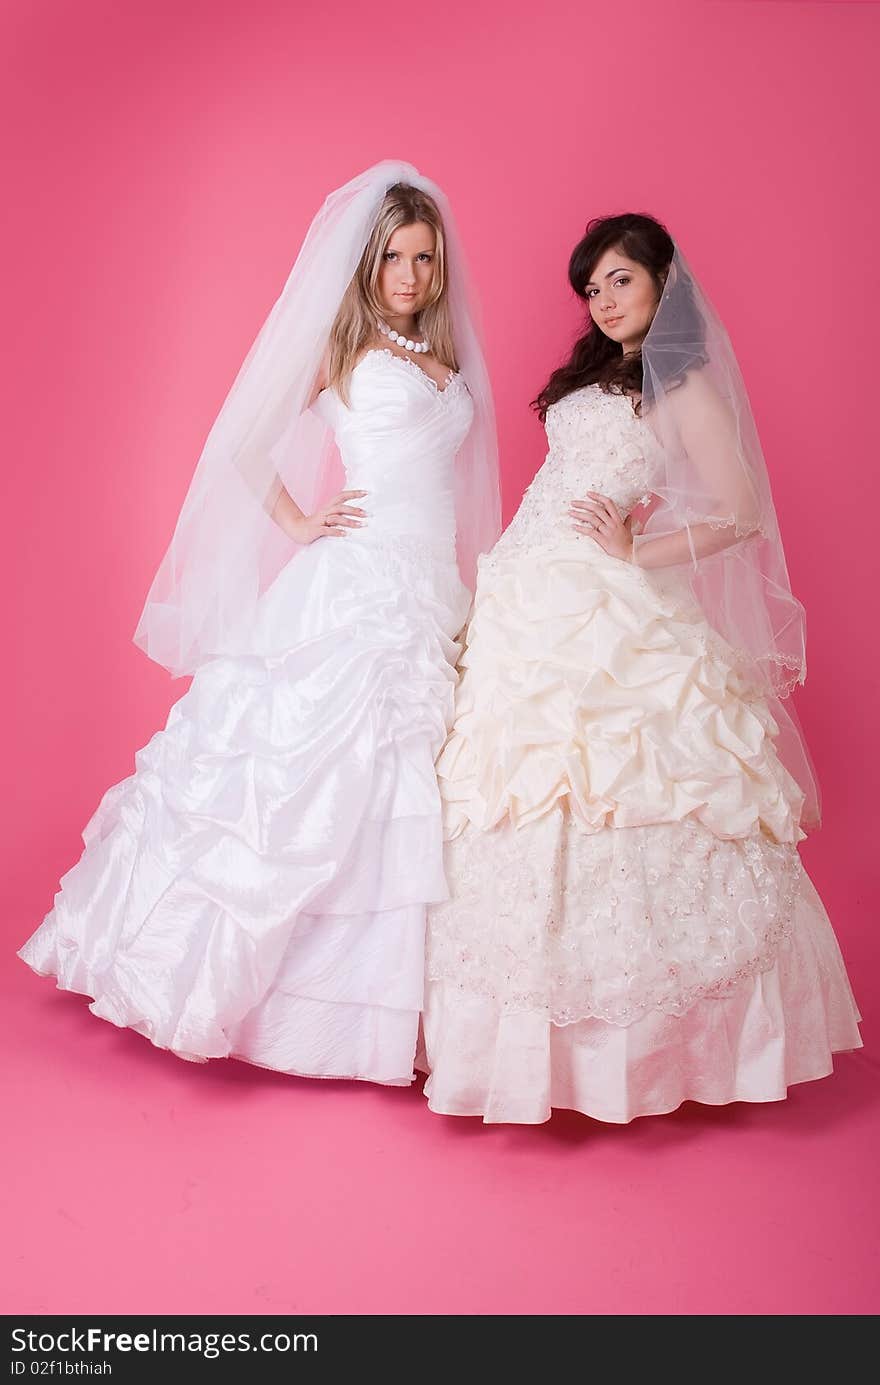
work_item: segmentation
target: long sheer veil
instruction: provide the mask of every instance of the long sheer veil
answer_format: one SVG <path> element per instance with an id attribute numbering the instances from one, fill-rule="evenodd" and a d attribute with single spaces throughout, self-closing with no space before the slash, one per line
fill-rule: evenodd
<path id="1" fill-rule="evenodd" d="M 780 728 L 776 749 L 804 791 L 803 824 L 815 824 L 819 817 L 818 790 L 809 754 L 787 695 L 806 677 L 804 610 L 792 592 L 769 479 L 748 396 L 731 342 L 718 316 L 680 251 L 676 249 L 661 299 L 641 351 L 644 377 L 641 410 L 661 444 L 659 474 L 652 488 L 657 498 L 640 533 L 634 538 L 636 562 L 641 546 L 684 529 L 690 540 L 690 562 L 685 565 L 692 589 L 708 620 L 733 650 L 739 670 L 767 702 Z"/>
<path id="2" fill-rule="evenodd" d="M 212 657 L 251 653 L 257 603 L 265 588 L 298 550 L 269 514 L 282 484 L 306 513 L 313 510 L 327 491 L 334 448 L 331 432 L 308 406 L 338 308 L 357 267 L 387 190 L 396 183 L 410 184 L 430 194 L 441 212 L 446 240 L 451 313 L 457 357 L 474 404 L 474 422 L 456 458 L 455 481 L 458 561 L 463 581 L 473 587 L 477 556 L 492 546 L 501 527 L 496 430 L 491 391 L 479 335 L 477 315 L 459 235 L 445 194 L 408 163 L 384 160 L 331 194 L 314 218 L 286 284 L 245 359 L 205 443 L 167 551 L 154 578 L 134 636 L 135 643 L 176 676 L 193 672 Z"/>

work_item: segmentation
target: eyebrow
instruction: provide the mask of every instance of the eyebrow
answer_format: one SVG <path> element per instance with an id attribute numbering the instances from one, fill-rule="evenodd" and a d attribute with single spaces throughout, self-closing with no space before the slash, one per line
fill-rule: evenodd
<path id="1" fill-rule="evenodd" d="M 604 277 L 605 279 L 609 279 L 619 272 L 627 273 L 631 272 L 623 267 L 618 267 L 608 272 Z M 585 286 L 585 288 L 597 286 L 593 281 L 589 281 Z"/>

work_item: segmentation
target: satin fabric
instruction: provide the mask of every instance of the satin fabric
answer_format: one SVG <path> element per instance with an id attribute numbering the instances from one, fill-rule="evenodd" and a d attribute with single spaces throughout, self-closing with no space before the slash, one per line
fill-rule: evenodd
<path id="1" fill-rule="evenodd" d="M 201 668 L 161 729 L 137 755 L 135 774 L 108 791 L 84 832 L 85 852 L 63 881 L 53 909 L 19 954 L 39 973 L 56 976 L 59 987 L 93 996 L 91 1011 L 193 1061 L 230 1055 L 287 1072 L 401 1084 L 410 1082 L 423 992 L 425 904 L 445 897 L 440 806 L 433 763 L 451 720 L 458 635 L 470 600 L 456 569 L 453 494 L 454 456 L 470 425 L 473 410 L 464 380 L 456 375 L 441 392 L 422 370 L 385 352 L 371 352 L 355 367 L 348 406 L 327 390 L 314 406 L 335 430 L 350 489 L 366 488 L 367 526 L 344 537 L 318 540 L 290 562 L 259 602 L 255 656 L 218 659 Z"/>

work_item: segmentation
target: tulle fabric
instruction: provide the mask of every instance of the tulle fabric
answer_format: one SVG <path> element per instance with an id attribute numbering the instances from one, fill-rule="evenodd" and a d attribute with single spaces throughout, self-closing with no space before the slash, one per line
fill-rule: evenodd
<path id="1" fill-rule="evenodd" d="M 151 586 L 133 639 L 147 654 L 176 675 L 190 673 L 213 657 L 254 653 L 253 634 L 260 598 L 298 549 L 269 516 L 282 484 L 304 511 L 310 514 L 338 483 L 332 430 L 323 415 L 307 409 L 339 306 L 358 265 L 387 190 L 399 181 L 426 191 L 440 208 L 446 240 L 450 306 L 457 357 L 473 403 L 473 423 L 456 456 L 453 478 L 458 562 L 463 581 L 473 586 L 477 555 L 490 547 L 500 529 L 500 499 L 493 401 L 480 340 L 477 308 L 452 210 L 443 192 L 406 162 L 387 160 L 367 170 L 331 194 L 314 218 L 290 275 L 243 364 L 206 441 L 169 546 Z"/>
<path id="2" fill-rule="evenodd" d="M 643 371 L 642 416 L 658 441 L 650 503 L 634 532 L 634 562 L 651 564 L 650 547 L 683 532 L 689 540 L 690 557 L 678 564 L 708 622 L 732 650 L 742 674 L 773 707 L 778 726 L 780 753 L 802 788 L 801 822 L 805 828 L 819 823 L 820 805 L 815 772 L 794 711 L 780 704 L 806 676 L 805 619 L 803 608 L 792 592 L 770 482 L 748 395 L 728 333 L 682 252 L 677 247 L 655 315 L 641 349 Z M 700 546 L 699 529 L 728 537 L 718 552 Z"/>

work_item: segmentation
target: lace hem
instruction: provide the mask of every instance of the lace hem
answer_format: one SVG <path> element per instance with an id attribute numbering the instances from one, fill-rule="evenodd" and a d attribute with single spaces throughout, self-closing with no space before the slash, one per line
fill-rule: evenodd
<path id="1" fill-rule="evenodd" d="M 686 525 L 691 526 L 699 524 L 705 524 L 713 530 L 732 529 L 739 540 L 755 536 L 766 536 L 766 531 L 760 521 L 743 522 L 733 513 L 726 516 L 721 516 L 714 514 L 691 512 L 686 516 Z"/>
<path id="2" fill-rule="evenodd" d="M 743 839 L 722 840 L 694 820 L 585 834 L 559 809 L 517 831 L 509 822 L 489 833 L 470 828 L 446 846 L 451 899 L 431 909 L 427 964 L 428 977 L 466 993 L 492 999 L 504 1013 L 533 1012 L 562 1027 L 592 1017 L 625 1027 L 653 1009 L 677 1017 L 703 999 L 727 995 L 745 978 L 773 967 L 782 941 L 789 936 L 802 868 L 796 848 L 759 834 Z"/>
<path id="3" fill-rule="evenodd" d="M 707 625 L 708 635 L 708 646 L 713 654 L 731 666 L 752 698 L 762 699 L 767 697 L 768 693 L 782 699 L 788 697 L 798 685 L 802 685 L 806 678 L 806 670 L 804 662 L 795 656 L 776 651 L 767 651 L 760 655 L 740 647 L 734 648 L 712 627 Z"/>

